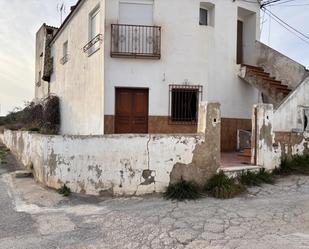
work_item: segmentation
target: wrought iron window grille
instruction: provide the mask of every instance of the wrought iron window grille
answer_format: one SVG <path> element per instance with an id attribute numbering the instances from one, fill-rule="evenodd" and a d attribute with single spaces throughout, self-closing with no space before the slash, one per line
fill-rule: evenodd
<path id="1" fill-rule="evenodd" d="M 118 24 L 111 24 L 111 57 L 121 57 L 144 58 L 148 58 L 161 59 L 161 27 L 157 26 L 138 25 Z"/>
<path id="2" fill-rule="evenodd" d="M 197 124 L 198 120 L 198 114 L 199 104 L 203 98 L 203 86 L 199 85 L 175 85 L 171 84 L 173 85 L 169 85 L 169 124 Z"/>
<path id="3" fill-rule="evenodd" d="M 84 53 L 88 53 L 89 55 L 95 52 L 99 48 L 101 43 L 103 40 L 103 35 L 101 34 L 99 34 L 96 36 L 89 42 L 83 47 L 83 51 Z M 98 48 L 95 48 L 95 46 L 98 46 Z M 93 49 L 94 48 L 96 49 Z"/>
<path id="4" fill-rule="evenodd" d="M 64 55 L 60 60 L 60 63 L 63 65 L 67 63 L 69 60 L 69 54 Z"/>

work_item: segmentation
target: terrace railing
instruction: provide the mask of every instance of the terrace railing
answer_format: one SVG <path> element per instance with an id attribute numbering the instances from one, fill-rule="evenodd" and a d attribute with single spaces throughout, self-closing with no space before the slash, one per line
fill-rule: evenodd
<path id="1" fill-rule="evenodd" d="M 123 57 L 142 58 L 161 59 L 161 27 L 157 26 L 136 25 L 118 24 L 111 24 L 111 57 Z"/>

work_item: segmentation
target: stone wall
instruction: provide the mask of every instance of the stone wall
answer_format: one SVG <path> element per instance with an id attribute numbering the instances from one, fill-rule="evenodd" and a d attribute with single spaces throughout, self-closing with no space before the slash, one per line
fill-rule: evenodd
<path id="1" fill-rule="evenodd" d="M 194 135 L 138 135 L 129 134 L 125 135 L 83 136 L 51 136 L 21 131 L 14 131 L 6 130 L 0 138 L 3 142 L 17 157 L 25 167 L 32 168 L 36 179 L 48 187 L 57 188 L 65 184 L 70 187 L 73 192 L 97 195 L 109 194 L 114 195 L 137 195 L 158 192 L 163 192 L 170 182 L 176 181 L 182 178 L 195 181 L 202 186 L 208 178 L 214 174 L 220 165 L 220 109 L 219 104 L 207 104 L 203 103 L 200 108 L 199 117 L 201 121 L 199 125 L 199 133 Z"/>

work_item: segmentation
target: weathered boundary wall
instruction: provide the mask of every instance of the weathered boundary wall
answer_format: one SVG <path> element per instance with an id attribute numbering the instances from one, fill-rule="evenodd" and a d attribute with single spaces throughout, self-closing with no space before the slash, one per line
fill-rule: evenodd
<path id="1" fill-rule="evenodd" d="M 182 178 L 196 181 L 200 186 L 220 167 L 220 105 L 215 103 L 203 103 L 200 108 L 199 134 L 191 135 L 117 135 L 91 136 L 50 136 L 22 131 L 15 131 L 5 130 L 0 138 L 11 150 L 26 167 L 33 168 L 35 179 L 49 187 L 58 188 L 65 183 L 73 192 L 97 195 L 111 194 L 116 195 L 137 195 L 164 191 L 170 182 L 174 182 Z"/>
<path id="2" fill-rule="evenodd" d="M 304 129 L 304 108 L 309 108 L 309 77 L 307 77 L 288 97 L 278 108 L 274 113 L 274 129 L 277 131 L 286 131 L 291 132 L 293 129 L 302 130 Z"/>
<path id="3" fill-rule="evenodd" d="M 309 133 L 307 132 L 300 133 L 286 132 L 275 131 L 273 126 L 274 120 L 274 112 L 272 104 L 259 104 L 254 106 L 253 117 L 253 123 L 252 156 L 252 161 L 256 161 L 256 165 L 263 167 L 269 170 L 275 169 L 275 168 L 280 166 L 281 161 L 286 158 L 291 158 L 291 156 L 309 154 Z"/>

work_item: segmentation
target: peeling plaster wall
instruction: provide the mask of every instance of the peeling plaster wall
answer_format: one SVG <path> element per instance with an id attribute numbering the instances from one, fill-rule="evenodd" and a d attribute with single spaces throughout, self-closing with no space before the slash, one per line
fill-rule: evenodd
<path id="1" fill-rule="evenodd" d="M 107 193 L 117 195 L 137 195 L 163 191 L 170 181 L 170 173 L 174 165 L 178 163 L 187 164 L 192 163 L 195 147 L 203 143 L 203 136 L 196 135 L 180 136 L 152 135 L 121 135 L 99 136 L 48 136 L 27 132 L 6 130 L 4 133 L 4 142 L 25 166 L 32 166 L 34 170 L 36 179 L 47 186 L 54 188 L 58 188 L 64 183 L 68 185 L 73 192 L 98 195 Z"/>
<path id="2" fill-rule="evenodd" d="M 290 158 L 293 157 L 291 156 L 308 154 L 309 152 L 309 133 L 307 132 L 303 133 L 281 132 L 275 132 L 275 142 L 274 147 L 276 148 L 275 153 L 275 157 L 280 158 Z"/>
<path id="3" fill-rule="evenodd" d="M 273 169 L 275 164 L 273 154 L 274 133 L 273 130 L 273 105 L 269 104 L 258 104 L 254 106 L 256 113 L 253 117 L 258 119 L 253 123 L 254 127 L 253 130 L 256 137 L 256 164 L 269 170 Z M 253 146 L 253 151 L 255 151 L 255 146 Z"/>
<path id="4" fill-rule="evenodd" d="M 268 104 L 259 104 L 254 107 L 254 111 L 257 114 L 252 117 L 257 119 L 253 121 L 253 127 L 252 152 L 256 152 L 256 164 L 269 170 L 275 169 L 275 168 L 280 166 L 281 161 L 286 158 L 291 158 L 291 156 L 309 154 L 309 133 L 307 132 L 302 133 L 284 132 L 275 131 L 273 125 L 276 119 L 273 110 L 273 106 Z M 254 134 L 256 134 L 256 140 L 254 135 Z M 254 160 L 252 157 L 252 161 Z"/>
<path id="5" fill-rule="evenodd" d="M 307 77 L 295 90 L 279 107 L 274 114 L 274 127 L 276 131 L 290 131 L 293 129 L 298 129 L 303 130 L 303 107 L 309 107 L 309 77 Z"/>
<path id="6" fill-rule="evenodd" d="M 23 131 L 15 131 L 5 130 L 1 140 L 17 157 L 26 168 L 33 169 L 35 178 L 40 182 L 49 187 L 58 188 L 65 184 L 70 187 L 73 192 L 96 195 L 137 195 L 158 192 L 163 192 L 170 182 L 174 182 L 181 179 L 192 180 L 202 187 L 208 178 L 215 174 L 220 166 L 220 133 L 221 121 L 220 104 L 202 102 L 199 109 L 198 135 L 151 135 L 141 134 L 90 136 L 51 136 Z"/>
<path id="7" fill-rule="evenodd" d="M 48 136 L 27 132 L 6 130 L 3 137 L 3 141 L 25 166 L 33 167 L 35 176 L 37 180 L 47 186 L 54 188 L 58 188 L 64 183 L 68 185 L 73 192 L 97 195 L 109 194 L 118 195 L 137 195 L 163 191 L 170 181 L 170 173 L 176 163 L 186 164 L 190 164 L 193 160 L 195 148 L 203 143 L 205 137 L 197 135 L 195 136 L 138 135 L 83 136 Z"/>

